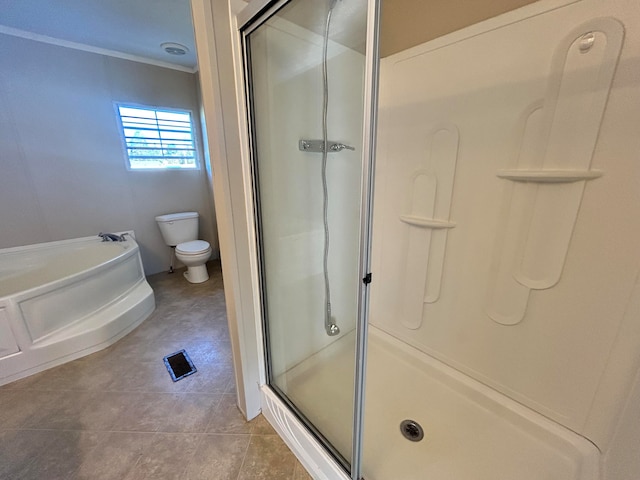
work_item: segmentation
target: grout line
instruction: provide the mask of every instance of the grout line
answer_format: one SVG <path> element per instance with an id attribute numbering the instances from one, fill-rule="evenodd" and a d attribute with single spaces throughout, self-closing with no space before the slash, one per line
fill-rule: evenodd
<path id="1" fill-rule="evenodd" d="M 239 480 L 243 470 L 247 456 L 249 448 L 251 444 L 252 435 L 250 433 L 249 436 L 249 441 L 245 450 L 240 467 L 237 475 L 236 480 Z"/>
<path id="2" fill-rule="evenodd" d="M 139 430 L 121 430 L 117 429 L 101 430 L 89 430 L 65 428 L 61 429 L 47 428 L 8 428 L 0 431 L 12 431 L 16 432 L 23 431 L 39 431 L 62 432 L 96 433 L 113 434 L 111 433 L 134 434 L 146 434 L 153 435 L 157 434 L 172 435 L 218 436 L 268 436 L 272 436 L 275 434 L 259 434 L 245 433 L 223 432 L 173 432 L 161 431 Z"/>
<path id="3" fill-rule="evenodd" d="M 208 434 L 208 428 L 219 409 L 224 397 L 223 394 L 219 394 L 219 396 L 218 400 L 215 405 L 212 409 L 206 425 L 204 429 Z"/>
<path id="4" fill-rule="evenodd" d="M 226 393 L 229 383 L 227 382 L 224 386 L 217 390 L 197 391 L 192 392 L 187 390 L 182 391 L 180 390 L 142 390 L 120 389 L 86 389 L 64 388 L 57 389 L 45 388 L 29 388 L 19 389 L 17 388 L 4 390 L 7 392 L 67 392 L 106 393 L 188 393 L 211 394 L 215 394 Z M 217 367 L 234 367 L 231 363 L 222 362 L 213 364 Z M 140 363 L 156 364 L 158 362 L 152 361 L 139 362 Z M 187 384 L 188 386 L 190 382 L 184 384 L 186 389 Z M 168 373 L 166 378 L 169 378 Z M 174 383 L 170 385 L 176 385 Z"/>
<path id="5" fill-rule="evenodd" d="M 211 376 L 221 383 L 218 388 L 208 390 L 197 382 L 186 381 L 176 387 L 174 383 L 164 385 L 158 376 L 159 388 L 147 387 L 143 390 L 133 390 L 129 388 L 87 388 L 66 385 L 50 387 L 34 385 L 23 388 L 0 388 L 0 394 L 6 398 L 27 397 L 30 392 L 46 393 L 56 398 L 71 394 L 81 394 L 86 396 L 115 395 L 121 397 L 117 399 L 122 408 L 118 418 L 133 407 L 133 402 L 138 395 L 173 395 L 175 399 L 169 407 L 173 411 L 181 400 L 216 397 L 209 406 L 198 431 L 166 431 L 162 428 L 180 428 L 181 424 L 151 426 L 149 430 L 124 430 L 115 427 L 117 419 L 98 429 L 86 428 L 81 422 L 73 429 L 73 423 L 57 428 L 49 426 L 22 426 L 29 421 L 28 415 L 23 423 L 13 428 L 2 428 L 1 431 L 24 432 L 51 432 L 52 441 L 47 443 L 47 450 L 56 440 L 56 435 L 65 432 L 98 435 L 101 440 L 84 452 L 79 463 L 69 476 L 76 479 L 88 456 L 96 453 L 113 434 L 145 435 L 145 438 L 162 440 L 158 435 L 164 435 L 168 438 L 188 435 L 193 436 L 195 447 L 190 451 L 182 475 L 186 475 L 194 457 L 207 436 L 244 438 L 247 442 L 238 473 L 239 478 L 245 468 L 250 446 L 254 437 L 262 437 L 273 434 L 264 433 L 256 434 L 251 424 L 248 432 L 211 432 L 207 431 L 219 412 L 225 399 L 238 396 L 233 390 L 234 380 L 232 376 L 225 381 L 224 371 L 234 367 L 230 352 L 225 352 L 229 344 L 228 333 L 221 329 L 226 328 L 222 281 L 211 284 L 209 290 L 195 291 L 196 304 L 206 313 L 191 324 L 196 329 L 200 326 L 214 328 L 205 336 L 194 335 L 187 338 L 156 338 L 159 332 L 152 330 L 148 333 L 153 336 L 153 348 L 162 349 L 164 345 L 188 343 L 187 349 L 204 348 L 218 349 L 218 359 L 202 363 L 201 371 L 207 368 L 219 369 L 222 376 Z M 111 346 L 97 353 L 102 353 L 99 358 L 77 365 L 76 374 L 90 378 L 97 372 L 111 372 L 110 384 L 116 380 L 116 363 L 108 359 L 117 359 L 136 363 L 146 366 L 157 365 L 160 360 L 148 358 L 149 353 L 120 357 L 120 350 L 124 353 L 151 340 L 135 330 L 134 336 L 125 337 Z M 173 303 L 186 297 L 184 292 L 171 296 L 166 293 L 177 290 L 171 282 L 151 283 L 156 292 L 157 307 L 152 318 L 160 328 L 170 327 L 189 319 L 184 315 L 174 315 L 181 307 Z M 150 451 L 143 450 L 125 475 L 130 475 L 142 460 L 143 455 L 155 458 Z M 70 378 L 59 371 L 50 373 L 43 384 L 59 378 Z M 15 467 L 25 468 L 41 456 L 37 454 L 22 464 Z"/>

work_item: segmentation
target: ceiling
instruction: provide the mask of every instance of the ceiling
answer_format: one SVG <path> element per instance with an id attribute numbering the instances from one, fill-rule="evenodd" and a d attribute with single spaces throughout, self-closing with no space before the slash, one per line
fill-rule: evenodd
<path id="1" fill-rule="evenodd" d="M 0 0 L 0 32 L 31 38 L 35 35 L 52 43 L 74 42 L 76 48 L 91 47 L 134 56 L 140 59 L 174 65 L 178 68 L 195 71 L 197 63 L 189 0 Z M 401 0 L 383 0 L 381 50 L 383 57 L 397 52 L 482 20 L 528 4 L 535 0 Z M 337 4 L 335 17 L 332 22 L 332 39 L 363 53 L 366 27 L 366 0 L 343 0 Z M 289 20 L 313 31 L 323 32 L 328 1 L 311 0 L 303 2 L 294 2 L 281 12 Z M 180 43 L 188 48 L 187 55 L 177 56 L 168 54 L 159 45 L 165 42 Z"/>
<path id="2" fill-rule="evenodd" d="M 9 33 L 29 38 L 31 33 L 67 42 L 73 42 L 80 45 L 122 53 L 157 62 L 169 63 L 187 69 L 195 70 L 197 64 L 194 38 L 189 0 L 0 0 L 0 33 Z M 186 55 L 179 56 L 167 54 L 159 45 L 165 42 L 173 42 L 187 46 L 189 50 Z"/>

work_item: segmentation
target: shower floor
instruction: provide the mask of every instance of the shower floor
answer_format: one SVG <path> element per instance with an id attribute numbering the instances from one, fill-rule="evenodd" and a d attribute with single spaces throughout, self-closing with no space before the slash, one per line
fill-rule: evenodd
<path id="1" fill-rule="evenodd" d="M 369 342 L 364 437 L 364 471 L 366 480 L 461 480 L 596 480 L 598 476 L 599 451 L 589 441 L 434 359 L 405 345 L 372 326 Z M 350 333 L 284 374 L 288 396 L 346 457 L 350 457 L 352 417 L 352 392 L 337 387 L 353 384 L 354 333 Z M 425 434 L 423 441 L 412 442 L 404 438 L 400 431 L 400 422 L 406 419 L 414 420 L 423 427 Z"/>

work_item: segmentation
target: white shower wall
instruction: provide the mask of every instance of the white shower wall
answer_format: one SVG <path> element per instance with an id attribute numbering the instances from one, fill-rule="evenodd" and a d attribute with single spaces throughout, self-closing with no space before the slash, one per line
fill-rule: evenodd
<path id="1" fill-rule="evenodd" d="M 636 1 L 541 1 L 381 60 L 380 115 L 374 215 L 371 323 L 381 329 L 590 439 L 604 452 L 610 445 L 640 364 L 640 167 L 637 160 L 640 143 L 637 128 L 640 123 L 639 12 Z"/>
<path id="2" fill-rule="evenodd" d="M 269 304 L 270 340 L 275 376 L 281 374 L 339 338 L 327 336 L 324 329 L 323 230 L 322 207 L 321 154 L 298 151 L 299 139 L 322 139 L 322 36 L 275 16 L 251 36 L 252 65 L 254 81 L 255 121 L 260 127 L 255 139 L 258 149 L 260 201 L 262 216 L 266 286 Z M 354 146 L 356 150 L 329 154 L 327 170 L 330 238 L 329 270 L 331 286 L 332 313 L 343 335 L 354 329 L 357 312 L 357 296 L 362 127 L 362 86 L 364 71 L 364 55 L 331 41 L 328 50 L 329 93 L 328 139 Z"/>

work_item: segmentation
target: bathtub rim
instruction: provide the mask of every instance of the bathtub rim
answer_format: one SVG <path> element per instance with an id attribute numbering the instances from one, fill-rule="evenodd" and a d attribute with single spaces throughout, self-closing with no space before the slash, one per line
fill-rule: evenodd
<path id="1" fill-rule="evenodd" d="M 113 257 L 105 261 L 94 264 L 89 267 L 69 275 L 57 278 L 54 280 L 36 285 L 26 289 L 0 296 L 0 303 L 6 300 L 19 302 L 30 297 L 35 293 L 43 294 L 51 290 L 53 286 L 65 286 L 82 280 L 91 276 L 94 269 L 115 264 L 124 259 L 136 254 L 141 250 L 137 242 L 133 230 L 129 231 L 117 232 L 118 236 L 126 232 L 131 237 L 124 242 L 132 242 L 131 248 L 124 249 Z M 4 254 L 11 254 L 29 251 L 48 250 L 62 246 L 68 245 L 102 243 L 97 237 L 84 237 L 58 241 L 41 243 L 4 249 L 0 249 L 0 260 Z M 144 266 L 140 261 L 142 273 L 145 277 Z"/>
<path id="2" fill-rule="evenodd" d="M 50 247 L 55 247 L 68 244 L 91 242 L 103 243 L 98 235 L 92 236 L 79 237 L 52 241 L 4 248 L 0 249 L 0 256 L 6 253 L 13 253 L 26 250 L 35 250 Z M 124 230 L 117 232 L 112 232 L 117 235 L 127 234 L 137 244 L 134 230 Z M 106 243 L 121 243 L 119 242 L 103 242 Z"/>

